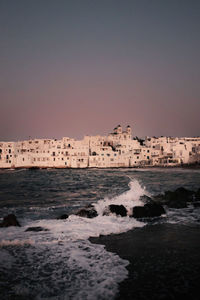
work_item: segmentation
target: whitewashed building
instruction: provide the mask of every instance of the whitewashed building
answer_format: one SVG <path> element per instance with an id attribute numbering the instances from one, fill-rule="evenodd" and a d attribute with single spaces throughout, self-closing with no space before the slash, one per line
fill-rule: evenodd
<path id="1" fill-rule="evenodd" d="M 200 163 L 200 137 L 193 138 L 153 137 L 148 137 L 144 139 L 132 138 L 132 133 L 129 125 L 124 131 L 119 124 L 113 131 L 106 136 L 86 136 L 81 140 L 76 140 L 71 138 L 65 137 L 60 140 L 52 139 L 37 139 L 14 142 L 0 142 L 0 168 L 108 168 L 131 167 L 171 166 L 177 166 L 185 164 Z"/>

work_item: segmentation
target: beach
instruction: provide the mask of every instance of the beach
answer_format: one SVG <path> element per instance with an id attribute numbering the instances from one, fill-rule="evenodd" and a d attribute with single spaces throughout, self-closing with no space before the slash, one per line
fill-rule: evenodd
<path id="1" fill-rule="evenodd" d="M 200 271 L 200 227 L 196 225 L 161 224 L 147 226 L 139 228 L 117 235 L 101 236 L 98 238 L 90 238 L 90 242 L 105 245 L 106 250 L 118 254 L 120 257 L 129 261 L 128 270 L 129 274 L 127 279 L 120 283 L 118 296 L 117 294 L 115 299 L 179 299 L 199 299 Z"/>

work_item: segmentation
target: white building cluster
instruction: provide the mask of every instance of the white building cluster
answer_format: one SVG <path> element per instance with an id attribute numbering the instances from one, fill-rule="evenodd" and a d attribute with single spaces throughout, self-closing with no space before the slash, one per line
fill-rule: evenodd
<path id="1" fill-rule="evenodd" d="M 106 136 L 86 136 L 81 140 L 76 140 L 65 137 L 60 140 L 52 139 L 38 139 L 13 142 L 0 142 L 0 168 L 89 168 L 105 168 L 128 167 L 163 166 L 177 166 L 185 164 L 200 163 L 200 137 L 192 138 L 152 137 L 144 140 L 132 137 L 131 129 L 128 125 L 125 131 L 122 131 L 122 127 L 118 125 L 113 132 Z"/>

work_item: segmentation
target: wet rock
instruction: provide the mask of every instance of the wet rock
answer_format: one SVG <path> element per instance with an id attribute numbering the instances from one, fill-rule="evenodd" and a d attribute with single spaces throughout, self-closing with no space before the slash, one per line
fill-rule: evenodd
<path id="1" fill-rule="evenodd" d="M 48 229 L 38 226 L 36 227 L 29 227 L 24 231 L 26 232 L 30 231 L 37 232 L 44 231 L 48 231 Z"/>
<path id="2" fill-rule="evenodd" d="M 147 218 L 158 217 L 162 215 L 163 214 L 165 214 L 165 210 L 161 204 L 156 203 L 152 201 L 142 206 L 136 206 L 133 208 L 133 212 L 132 217 L 137 218 Z"/>
<path id="3" fill-rule="evenodd" d="M 173 200 L 171 201 L 178 199 L 178 200 L 187 201 L 192 201 L 194 192 L 186 189 L 183 187 L 181 187 L 172 192 L 169 191 L 165 192 L 165 196 L 166 200 Z"/>
<path id="4" fill-rule="evenodd" d="M 79 210 L 76 214 L 77 215 L 81 217 L 92 218 L 94 218 L 98 216 L 97 212 L 94 207 L 93 205 L 89 204 L 89 205 Z"/>
<path id="5" fill-rule="evenodd" d="M 127 216 L 127 212 L 126 208 L 122 205 L 116 205 L 112 204 L 108 206 L 108 208 L 111 213 L 115 213 L 117 215 L 123 216 L 121 217 Z"/>
<path id="6" fill-rule="evenodd" d="M 20 227 L 21 226 L 18 221 L 15 215 L 14 214 L 10 214 L 5 217 L 4 218 L 2 222 L 1 224 L 0 222 L 0 227 L 3 227 L 16 226 Z"/>
<path id="7" fill-rule="evenodd" d="M 59 220 L 60 219 L 61 220 L 66 219 L 70 216 L 66 215 L 68 214 L 64 214 L 56 218 Z"/>
<path id="8" fill-rule="evenodd" d="M 162 195 L 158 195 L 153 198 L 154 201 L 161 204 L 166 205 L 171 208 L 183 208 L 187 207 L 187 203 L 189 202 L 193 202 L 195 198 L 195 193 L 182 187 L 181 187 L 173 191 L 167 191 Z"/>
<path id="9" fill-rule="evenodd" d="M 145 203 L 147 203 L 153 200 L 148 196 L 147 195 L 143 195 L 141 196 L 140 196 L 139 200 Z"/>

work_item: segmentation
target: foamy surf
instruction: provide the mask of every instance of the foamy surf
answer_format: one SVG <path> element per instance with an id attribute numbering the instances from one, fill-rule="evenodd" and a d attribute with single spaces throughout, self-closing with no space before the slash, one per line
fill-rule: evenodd
<path id="1" fill-rule="evenodd" d="M 135 206 L 140 205 L 138 206 L 143 206 L 144 204 L 140 199 L 141 196 L 145 194 L 148 195 L 150 194 L 145 190 L 145 187 L 142 187 L 140 183 L 135 179 L 132 178 L 128 176 L 131 180 L 128 185 L 129 186 L 129 190 L 115 197 L 111 198 L 106 197 L 105 199 L 101 200 L 100 199 L 97 203 L 93 203 L 99 215 L 103 215 L 105 208 L 112 204 L 122 205 L 126 207 L 127 211 L 129 211 Z"/>
<path id="2" fill-rule="evenodd" d="M 29 294 L 37 299 L 113 299 L 118 291 L 118 283 L 124 280 L 128 274 L 126 267 L 128 262 L 122 259 L 116 255 L 105 250 L 104 246 L 91 244 L 88 239 L 91 237 L 98 237 L 99 235 L 118 234 L 134 228 L 144 226 L 144 223 L 138 221 L 133 218 L 116 216 L 117 215 L 103 216 L 104 209 L 110 204 L 122 204 L 128 209 L 136 205 L 144 205 L 139 199 L 146 191 L 141 186 L 137 180 L 131 180 L 129 184 L 129 190 L 116 197 L 103 199 L 94 204 L 98 212 L 98 216 L 92 219 L 82 218 L 73 214 L 67 220 L 40 220 L 29 222 L 22 227 L 17 229 L 9 228 L 5 229 L 7 236 L 3 238 L 1 230 L 1 239 L 0 256 L 2 251 L 5 258 L 5 250 L 10 258 L 10 263 L 13 268 L 19 269 L 14 279 L 19 283 L 13 285 L 11 292 L 18 296 L 29 297 Z M 36 227 L 39 226 L 49 231 L 33 232 L 24 232 L 29 227 Z M 19 264 L 20 260 L 24 260 L 24 264 Z M 38 282 L 38 278 L 40 278 L 38 285 L 33 282 Z M 42 283 L 43 289 L 39 288 Z"/>

